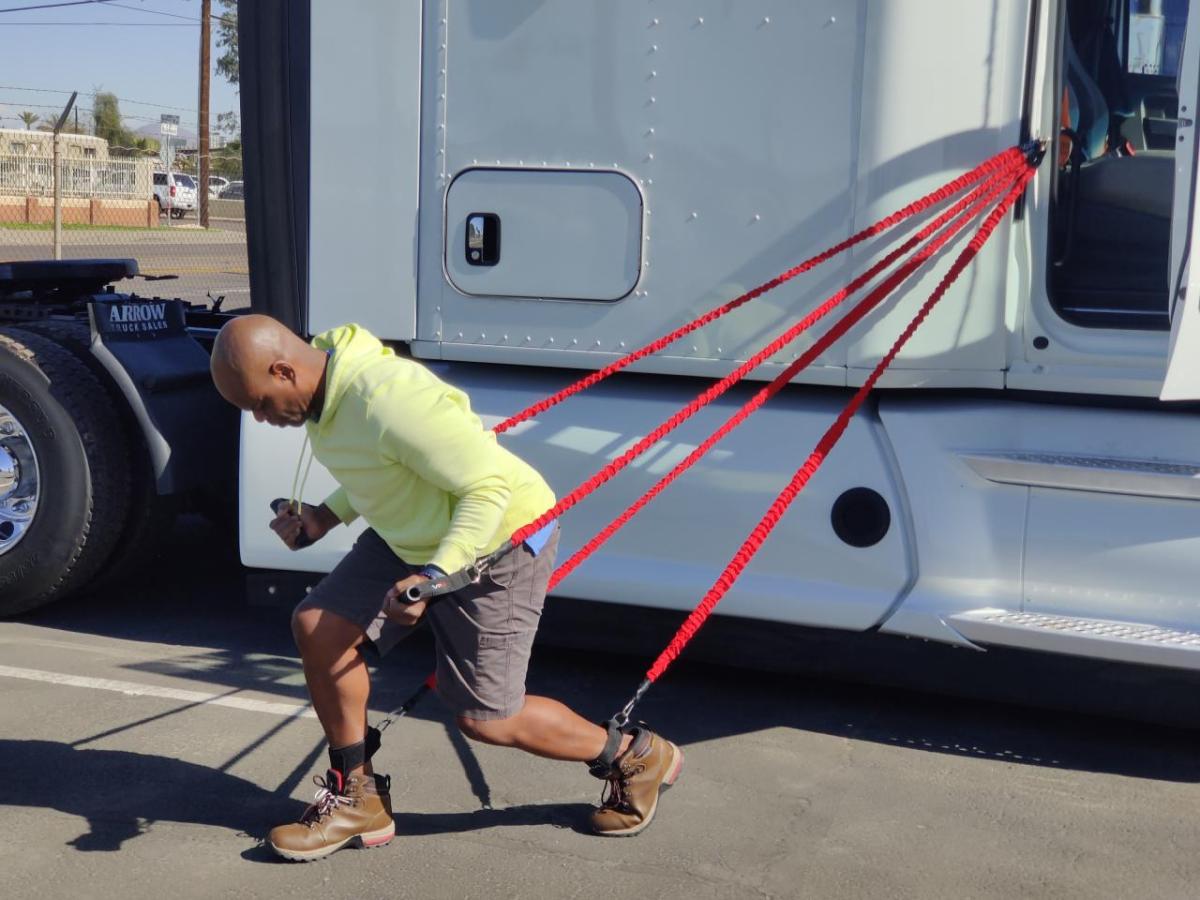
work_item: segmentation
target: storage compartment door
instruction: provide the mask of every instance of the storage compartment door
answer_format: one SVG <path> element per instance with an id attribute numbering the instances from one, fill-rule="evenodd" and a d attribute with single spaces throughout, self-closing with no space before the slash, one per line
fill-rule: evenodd
<path id="1" fill-rule="evenodd" d="M 577 172 L 557 170 L 469 169 L 454 179 L 447 196 L 445 266 L 450 283 L 467 295 L 603 301 L 619 300 L 634 289 L 641 265 L 642 197 L 631 179 L 617 172 Z"/>

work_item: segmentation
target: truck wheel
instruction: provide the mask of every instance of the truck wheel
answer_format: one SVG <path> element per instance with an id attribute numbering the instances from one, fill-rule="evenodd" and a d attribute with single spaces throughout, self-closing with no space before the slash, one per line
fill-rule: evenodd
<path id="1" fill-rule="evenodd" d="M 128 442 L 129 450 L 130 503 L 128 515 L 102 577 L 106 583 L 129 576 L 136 564 L 156 558 L 171 533 L 182 504 L 177 496 L 159 496 L 148 451 L 138 423 L 129 409 L 125 397 L 90 350 L 91 333 L 89 326 L 80 321 L 46 320 L 21 324 L 20 329 L 47 338 L 74 354 L 107 390 L 111 407 L 116 410 Z"/>
<path id="2" fill-rule="evenodd" d="M 0 329 L 0 615 L 11 615 L 34 609 L 70 592 L 91 578 L 109 557 L 125 520 L 129 499 L 127 442 L 104 387 L 71 352 L 41 336 L 13 328 Z"/>

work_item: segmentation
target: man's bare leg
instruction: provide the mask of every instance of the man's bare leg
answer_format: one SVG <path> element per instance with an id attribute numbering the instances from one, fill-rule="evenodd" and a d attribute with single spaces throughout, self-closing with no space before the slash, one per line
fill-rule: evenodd
<path id="1" fill-rule="evenodd" d="M 318 608 L 304 608 L 293 616 L 293 634 L 301 654 L 306 682 L 314 710 L 324 729 L 331 748 L 342 748 L 364 740 L 370 684 L 368 669 L 358 649 L 365 637 L 360 627 L 341 616 Z M 371 774 L 372 768 L 368 762 L 343 774 Z"/>
<path id="2" fill-rule="evenodd" d="M 365 749 L 367 701 L 370 687 L 368 671 L 358 651 L 364 637 L 360 629 L 345 618 L 320 609 L 304 609 L 293 615 L 293 631 L 301 654 L 310 697 L 330 743 L 330 774 L 299 821 L 278 826 L 267 832 L 266 843 L 281 857 L 302 862 L 322 858 L 352 843 L 364 847 L 382 847 L 394 839 L 395 827 L 390 801 L 390 780 L 373 774 L 370 764 L 354 764 Z"/>
<path id="3" fill-rule="evenodd" d="M 459 727 L 467 736 L 485 743 L 518 748 L 536 755 L 557 760 L 589 762 L 598 757 L 604 748 L 607 737 L 605 729 L 585 719 L 557 700 L 538 696 L 527 696 L 524 707 L 515 715 L 505 719 L 480 720 L 459 716 L 456 721 Z M 628 748 L 632 736 L 624 735 L 618 754 Z"/>

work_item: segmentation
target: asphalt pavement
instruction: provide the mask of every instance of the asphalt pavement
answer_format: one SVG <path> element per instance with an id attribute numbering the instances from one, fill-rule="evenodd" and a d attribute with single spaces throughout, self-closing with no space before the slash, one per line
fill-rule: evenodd
<path id="1" fill-rule="evenodd" d="M 1188 898 L 1200 895 L 1200 771 L 1195 732 L 790 675 L 767 675 L 683 658 L 649 694 L 640 713 L 687 754 L 683 774 L 644 835 L 618 840 L 593 837 L 581 827 L 602 786 L 581 767 L 464 741 L 432 698 L 387 731 L 377 768 L 392 775 L 398 838 L 381 850 L 345 850 L 311 865 L 280 862 L 260 842 L 270 826 L 296 818 L 315 789 L 309 778 L 324 769 L 324 749 L 287 628 L 292 596 L 251 602 L 229 532 L 190 517 L 139 574 L 17 620 L 0 622 L 0 754 L 4 771 L 0 898 L 384 897 L 445 898 L 1071 898 Z M 611 639 L 612 653 L 538 646 L 529 689 L 561 698 L 590 717 L 609 715 L 636 685 L 648 660 Z M 405 698 L 432 664 L 428 639 L 418 635 L 376 668 L 372 719 Z M 611 609 L 612 630 L 587 622 L 598 642 L 640 626 L 632 612 Z"/>

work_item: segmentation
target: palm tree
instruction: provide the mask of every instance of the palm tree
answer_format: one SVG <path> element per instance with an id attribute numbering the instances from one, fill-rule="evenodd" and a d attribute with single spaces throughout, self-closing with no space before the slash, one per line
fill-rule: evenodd
<path id="1" fill-rule="evenodd" d="M 22 111 L 18 117 L 25 123 L 27 130 L 31 130 L 34 124 L 39 119 L 38 115 L 27 111 Z"/>

